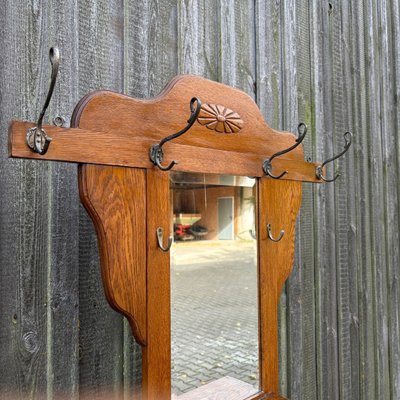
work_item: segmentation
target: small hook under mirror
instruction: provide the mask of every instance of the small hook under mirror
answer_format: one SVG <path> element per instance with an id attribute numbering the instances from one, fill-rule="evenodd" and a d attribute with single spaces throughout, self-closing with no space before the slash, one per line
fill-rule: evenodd
<path id="1" fill-rule="evenodd" d="M 279 175 L 275 176 L 277 175 L 272 174 L 272 160 L 277 157 L 287 153 L 293 150 L 298 146 L 299 146 L 304 139 L 307 132 L 307 125 L 304 123 L 300 123 L 297 128 L 299 136 L 298 137 L 295 142 L 295 144 L 290 147 L 286 149 L 276 153 L 269 158 L 264 161 L 263 166 L 264 173 L 269 176 L 275 179 L 279 179 L 283 177 L 284 175 L 288 173 L 288 171 L 284 171 Z"/>
<path id="2" fill-rule="evenodd" d="M 52 47 L 49 52 L 49 56 L 52 67 L 51 80 L 46 100 L 43 107 L 38 119 L 37 126 L 29 129 L 28 128 L 26 140 L 27 144 L 33 151 L 42 155 L 46 153 L 48 149 L 51 139 L 46 133 L 42 126 L 43 119 L 53 94 L 54 89 L 58 73 L 60 58 L 59 51 L 57 47 Z"/>
<path id="3" fill-rule="evenodd" d="M 168 238 L 168 243 L 166 247 L 165 248 L 163 244 L 164 238 L 163 229 L 162 227 L 158 227 L 156 231 L 158 243 L 159 248 L 164 252 L 168 252 L 169 251 L 171 247 L 173 242 L 173 238 L 171 237 Z"/>
<path id="4" fill-rule="evenodd" d="M 280 231 L 280 235 L 279 236 L 277 239 L 274 238 L 272 232 L 272 228 L 271 224 L 269 224 L 267 225 L 268 237 L 269 239 L 274 242 L 278 242 L 283 238 L 285 231 L 283 230 Z"/>
<path id="5" fill-rule="evenodd" d="M 336 179 L 340 177 L 340 174 L 338 174 L 331 179 L 329 179 L 323 176 L 323 167 L 328 163 L 332 162 L 340 157 L 346 153 L 351 145 L 352 141 L 352 133 L 347 131 L 344 135 L 345 144 L 344 146 L 344 150 L 335 156 L 332 157 L 323 162 L 320 166 L 316 167 L 316 174 L 317 178 L 326 182 L 332 182 L 336 180 Z"/>
<path id="6" fill-rule="evenodd" d="M 190 102 L 190 106 L 191 114 L 187 122 L 187 125 L 183 129 L 176 133 L 168 136 L 163 139 L 157 144 L 151 146 L 150 151 L 150 159 L 159 169 L 163 171 L 167 171 L 173 168 L 178 162 L 174 160 L 167 166 L 163 166 L 161 163 L 163 159 L 163 151 L 162 146 L 166 143 L 177 138 L 182 135 L 190 129 L 193 125 L 197 119 L 201 109 L 201 102 L 199 98 L 193 97 Z"/>

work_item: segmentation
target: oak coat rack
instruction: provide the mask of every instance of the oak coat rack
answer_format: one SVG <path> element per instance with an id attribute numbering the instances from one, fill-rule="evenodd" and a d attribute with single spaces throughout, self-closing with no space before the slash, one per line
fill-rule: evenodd
<path id="1" fill-rule="evenodd" d="M 282 288 L 292 268 L 294 254 L 295 224 L 301 201 L 302 182 L 323 183 L 324 169 L 318 164 L 305 161 L 300 138 L 306 126 L 299 126 L 299 140 L 291 133 L 275 131 L 267 125 L 254 101 L 242 91 L 200 77 L 187 75 L 174 78 L 160 95 L 150 100 L 137 99 L 109 91 L 99 91 L 86 95 L 76 106 L 71 119 L 71 128 L 27 122 L 12 121 L 9 130 L 9 151 L 11 157 L 71 162 L 78 163 L 79 189 L 81 200 L 93 220 L 97 232 L 100 252 L 102 278 L 107 299 L 112 307 L 128 318 L 134 337 L 143 349 L 143 371 L 142 400 L 169 400 L 171 396 L 170 278 L 170 261 L 167 238 L 170 226 L 169 173 L 159 169 L 161 163 L 178 171 L 257 177 L 257 195 L 256 232 L 258 252 L 259 329 L 260 367 L 260 392 L 248 399 L 284 399 L 278 393 L 278 341 L 277 308 Z M 52 63 L 59 63 L 54 58 L 58 53 L 53 51 Z M 175 136 L 162 142 L 167 135 Z M 40 136 L 43 129 L 46 137 Z"/>

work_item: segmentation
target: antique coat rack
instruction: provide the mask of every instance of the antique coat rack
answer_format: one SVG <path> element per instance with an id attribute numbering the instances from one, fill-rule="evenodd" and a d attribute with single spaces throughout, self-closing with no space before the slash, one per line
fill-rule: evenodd
<path id="1" fill-rule="evenodd" d="M 325 164 L 344 154 L 351 144 L 351 134 L 346 132 L 344 152 L 320 164 L 305 162 L 301 143 L 308 131 L 304 124 L 299 125 L 297 139 L 292 133 L 278 132 L 267 126 L 255 102 L 246 94 L 236 89 L 195 76 L 179 76 L 173 79 L 159 96 L 150 100 L 142 100 L 107 91 L 99 91 L 86 95 L 76 106 L 71 119 L 71 128 L 62 127 L 63 122 L 59 117 L 53 125 L 41 125 L 53 92 L 59 64 L 59 51 L 54 48 L 49 52 L 53 69 L 50 88 L 43 110 L 37 123 L 12 121 L 9 130 L 10 157 L 73 162 L 78 163 L 80 197 L 96 227 L 100 251 L 102 278 L 107 299 L 112 307 L 128 318 L 134 336 L 143 349 L 143 370 L 142 399 L 147 400 L 166 400 L 171 398 L 170 275 L 170 258 L 168 252 L 172 240 L 163 237 L 170 227 L 169 170 L 257 177 L 257 197 L 256 232 L 258 251 L 259 338 L 260 391 L 247 399 L 284 399 L 278 393 L 278 347 L 277 308 L 282 288 L 291 270 L 293 261 L 296 217 L 300 207 L 302 182 L 320 183 L 334 181 L 325 176 Z"/>

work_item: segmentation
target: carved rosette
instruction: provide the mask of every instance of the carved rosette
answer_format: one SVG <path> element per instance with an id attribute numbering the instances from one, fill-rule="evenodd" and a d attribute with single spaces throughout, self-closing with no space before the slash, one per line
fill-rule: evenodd
<path id="1" fill-rule="evenodd" d="M 224 106 L 220 105 L 206 103 L 202 105 L 200 113 L 198 117 L 198 122 L 203 125 L 210 129 L 220 133 L 227 133 L 227 134 L 239 132 L 243 127 L 244 123 L 239 114 Z"/>

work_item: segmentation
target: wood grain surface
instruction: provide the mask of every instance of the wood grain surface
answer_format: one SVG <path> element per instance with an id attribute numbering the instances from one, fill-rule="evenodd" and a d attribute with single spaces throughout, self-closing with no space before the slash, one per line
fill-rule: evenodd
<path id="1" fill-rule="evenodd" d="M 268 127 L 253 99 L 245 93 L 233 88 L 198 76 L 188 75 L 184 75 L 173 78 L 162 92 L 154 98 L 149 100 L 136 99 L 115 93 L 105 92 L 100 92 L 88 95 L 76 109 L 77 113 L 81 114 L 80 121 L 87 129 L 102 130 L 106 127 L 113 132 L 122 132 L 126 135 L 151 137 L 156 143 L 169 134 L 179 131 L 185 125 L 190 114 L 189 103 L 192 97 L 198 97 L 203 104 L 208 103 L 219 104 L 228 108 L 239 114 L 243 122 L 243 127 L 237 134 L 223 134 L 210 130 L 198 123 L 194 124 L 188 133 L 176 139 L 176 143 L 231 151 L 257 153 L 261 151 L 267 156 L 274 154 L 277 149 L 284 149 L 293 144 L 295 138 L 293 134 L 277 132 Z M 289 159 L 303 159 L 300 146 L 285 156 Z"/>
<path id="2" fill-rule="evenodd" d="M 114 131 L 103 125 L 103 131 L 93 131 L 86 129 L 75 129 L 44 126 L 48 135 L 53 138 L 51 149 L 43 156 L 32 152 L 27 146 L 25 140 L 27 130 L 34 124 L 14 121 L 10 126 L 10 153 L 11 157 L 28 158 L 43 160 L 59 160 L 71 162 L 101 164 L 108 165 L 145 168 L 155 168 L 148 155 L 150 147 L 157 142 L 148 137 L 128 135 Z M 216 143 L 216 148 L 198 147 L 194 145 L 184 145 L 173 142 L 165 146 L 164 164 L 166 165 L 173 160 L 179 161 L 173 170 L 218 174 L 223 173 L 246 176 L 260 177 L 265 175 L 262 168 L 264 160 L 267 158 L 262 148 L 256 153 L 245 151 L 247 148 L 244 143 L 238 151 L 232 151 L 225 149 L 219 149 L 221 143 Z M 279 157 L 273 160 L 273 174 L 279 174 L 284 171 L 289 172 L 281 179 L 288 180 L 295 180 L 318 183 L 324 183 L 316 177 L 315 171 L 318 164 L 307 162 L 301 159 L 287 159 L 283 157 Z M 227 158 L 233 161 L 227 164 Z M 225 141 L 222 136 L 219 141 Z"/>
<path id="3" fill-rule="evenodd" d="M 128 318 L 135 338 L 142 345 L 146 345 L 146 306 L 147 302 L 146 285 L 146 191 L 145 170 L 91 165 L 80 165 L 79 174 L 79 184 L 81 200 L 91 217 L 96 228 L 99 244 L 101 267 L 105 294 L 111 306 Z"/>
<path id="4" fill-rule="evenodd" d="M 258 230 L 259 246 L 259 291 L 260 313 L 260 374 L 261 388 L 266 392 L 279 392 L 278 330 L 278 308 L 280 296 L 283 286 L 292 269 L 295 247 L 295 227 L 297 215 L 301 205 L 301 183 L 288 181 L 282 182 L 264 178 L 259 180 L 258 189 Z M 284 231 L 283 237 L 278 243 L 269 239 L 267 227 L 270 223 L 274 236 L 277 237 L 280 231 Z"/>
<path id="5" fill-rule="evenodd" d="M 156 231 L 158 227 L 163 227 L 165 234 L 165 247 L 169 236 L 171 210 L 169 191 L 170 184 L 169 175 L 162 172 L 150 170 L 146 172 L 147 176 L 146 184 L 147 194 L 147 294 L 147 338 L 146 345 L 143 349 L 143 369 L 142 396 L 143 400 L 167 400 L 171 398 L 171 312 L 170 305 L 171 301 L 170 276 L 170 253 L 162 251 L 158 245 Z"/>
<path id="6" fill-rule="evenodd" d="M 171 396 L 170 271 L 169 253 L 161 251 L 156 240 L 156 229 L 162 227 L 166 233 L 170 224 L 169 175 L 161 171 L 157 171 L 93 165 L 81 165 L 79 178 L 81 199 L 92 218 L 98 234 L 103 281 L 107 298 L 113 307 L 128 317 L 135 337 L 143 347 L 143 398 L 147 400 L 168 400 Z M 260 353 L 261 387 L 264 393 L 278 392 L 278 326 L 277 311 L 281 289 L 290 272 L 294 254 L 294 238 L 296 217 L 301 203 L 301 187 L 299 182 L 272 181 L 265 178 L 259 181 L 258 193 L 259 281 L 260 320 Z M 279 243 L 271 242 L 266 233 L 268 224 L 285 230 L 285 235 Z M 232 390 L 243 399 L 243 393 L 228 385 L 224 390 L 224 397 Z M 217 391 L 214 398 L 220 396 Z"/>

